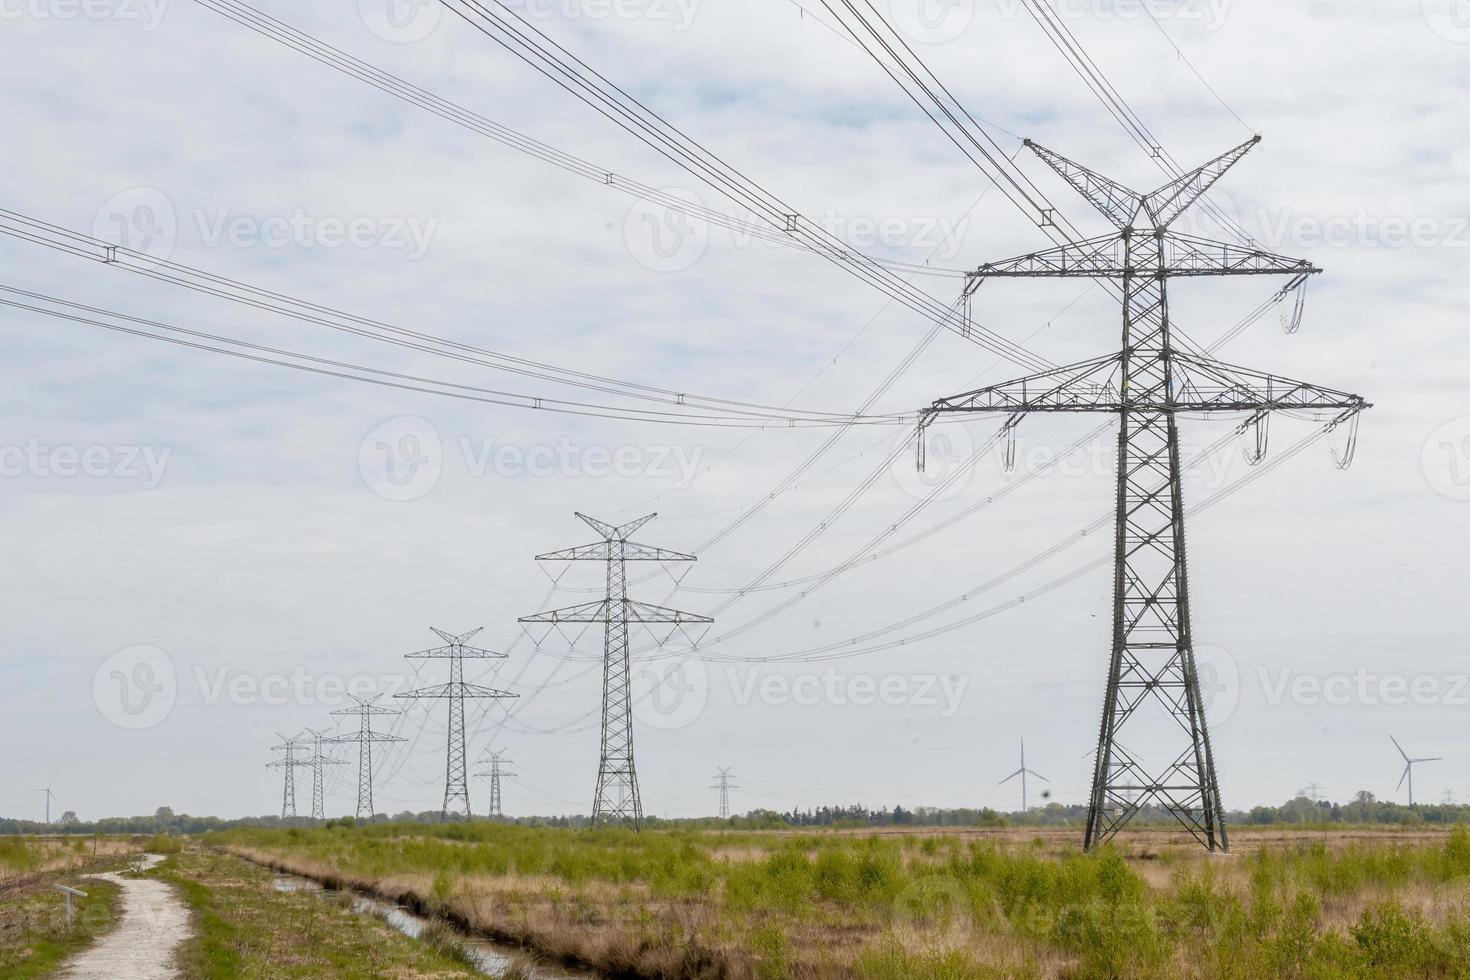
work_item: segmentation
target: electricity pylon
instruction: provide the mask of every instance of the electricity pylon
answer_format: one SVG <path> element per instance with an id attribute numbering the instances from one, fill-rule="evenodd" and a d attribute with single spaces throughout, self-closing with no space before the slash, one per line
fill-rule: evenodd
<path id="1" fill-rule="evenodd" d="M 282 740 L 281 744 L 272 747 L 272 751 L 280 751 L 285 753 L 284 758 L 267 764 L 267 768 L 278 768 L 283 770 L 283 792 L 281 816 L 283 820 L 297 817 L 295 792 L 294 772 L 296 768 L 311 765 L 311 761 L 298 758 L 296 752 L 303 740 L 303 734 L 289 737 L 276 733 Z"/>
<path id="2" fill-rule="evenodd" d="M 402 714 L 400 710 L 380 707 L 375 704 L 378 698 L 364 699 L 349 695 L 357 702 L 356 706 L 333 711 L 332 715 L 356 715 L 360 718 L 359 729 L 356 733 L 336 737 L 335 741 L 341 743 L 356 742 L 359 746 L 359 764 L 357 802 L 355 816 L 359 819 L 370 819 L 374 816 L 372 762 L 372 744 L 377 743 L 406 742 L 405 738 L 373 731 L 371 720 L 373 716 L 388 716 Z"/>
<path id="3" fill-rule="evenodd" d="M 503 817 L 502 804 L 501 782 L 502 778 L 515 778 L 515 774 L 503 770 L 502 766 L 512 764 L 511 760 L 505 758 L 504 752 L 490 752 L 489 762 L 491 767 L 489 771 L 474 774 L 481 778 L 489 778 L 491 795 L 488 816 L 492 819 L 499 819 Z"/>
<path id="4" fill-rule="evenodd" d="M 719 802 L 719 818 L 724 820 L 729 818 L 729 790 L 739 786 L 732 786 L 730 780 L 737 777 L 732 777 L 730 768 L 717 768 L 717 774 L 713 777 L 716 781 L 709 789 L 718 789 L 720 793 Z"/>
<path id="5" fill-rule="evenodd" d="M 309 729 L 305 730 L 312 736 L 311 741 L 312 756 L 306 761 L 312 766 L 312 795 L 311 818 L 315 820 L 324 820 L 324 780 L 323 766 L 345 764 L 343 760 L 327 756 L 322 751 L 323 742 L 335 742 L 336 740 L 323 731 Z"/>
<path id="6" fill-rule="evenodd" d="M 1019 776 L 1021 780 L 1021 784 L 1023 803 L 1022 812 L 1023 814 L 1029 810 L 1027 791 L 1027 776 L 1031 775 L 1048 782 L 1047 778 L 1038 773 L 1027 768 L 1025 760 L 1024 739 L 1020 743 L 1020 768 L 996 784 L 1001 785 Z"/>
<path id="7" fill-rule="evenodd" d="M 395 698 L 422 699 L 444 699 L 449 701 L 449 722 L 447 735 L 446 784 L 442 815 L 446 817 L 454 810 L 467 818 L 471 816 L 467 777 L 464 719 L 464 699 L 499 699 L 516 698 L 516 694 L 464 682 L 463 677 L 463 660 L 507 659 L 507 654 L 469 647 L 465 644 L 482 630 L 482 626 L 458 637 L 436 628 L 430 628 L 445 641 L 445 645 L 405 655 L 406 659 L 444 659 L 450 661 L 450 679 L 448 683 L 394 695 Z"/>
<path id="8" fill-rule="evenodd" d="M 1271 275 L 1291 276 L 1283 295 L 1320 270 L 1308 262 L 1172 231 L 1169 226 L 1260 140 L 1256 137 L 1149 194 L 1138 193 L 1027 140 L 1026 144 L 1117 228 L 1114 233 L 986 265 L 968 276 L 967 298 L 987 279 L 1072 277 L 1119 281 L 1123 302 L 1121 351 L 937 401 L 924 414 L 924 425 L 945 413 L 1004 414 L 1009 457 L 1016 424 L 1030 412 L 1091 412 L 1115 414 L 1119 420 L 1113 619 L 1111 656 L 1084 842 L 1089 849 L 1110 839 L 1152 800 L 1158 803 L 1210 850 L 1229 847 L 1195 661 L 1189 601 L 1177 418 L 1186 413 L 1246 414 L 1240 433 L 1254 433 L 1259 462 L 1270 414 L 1283 411 L 1326 413 L 1329 430 L 1350 423 L 1344 466 L 1355 448 L 1358 416 L 1369 404 L 1361 397 L 1228 364 L 1177 343 L 1170 322 L 1166 285 L 1171 277 Z M 1168 753 L 1162 767 L 1126 751 L 1115 741 L 1118 730 L 1144 708 L 1179 726 L 1185 736 L 1177 756 L 1160 737 L 1147 740 Z"/>
<path id="9" fill-rule="evenodd" d="M 606 595 L 605 599 L 521 618 L 523 624 L 603 623 L 604 629 L 603 686 L 601 729 L 601 751 L 592 817 L 593 825 L 614 821 L 641 828 L 642 810 L 634 759 L 629 644 L 629 624 L 682 626 L 713 623 L 711 618 L 639 602 L 627 598 L 626 561 L 694 562 L 696 557 L 635 542 L 628 537 L 658 515 L 652 514 L 616 527 L 579 513 L 578 517 L 603 536 L 600 542 L 537 556 L 537 561 L 600 561 L 606 564 Z"/>

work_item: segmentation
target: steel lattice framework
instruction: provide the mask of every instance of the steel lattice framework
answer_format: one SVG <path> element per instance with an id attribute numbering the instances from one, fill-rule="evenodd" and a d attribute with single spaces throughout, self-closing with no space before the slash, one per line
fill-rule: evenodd
<path id="1" fill-rule="evenodd" d="M 272 751 L 284 752 L 284 758 L 267 764 L 267 768 L 278 768 L 283 770 L 283 792 L 281 816 L 283 821 L 297 816 L 295 792 L 294 772 L 296 768 L 312 765 L 309 760 L 297 758 L 296 751 L 304 741 L 303 733 L 293 737 L 288 737 L 276 732 L 281 741 L 280 745 L 272 746 Z"/>
<path id="2" fill-rule="evenodd" d="M 324 774 L 323 767 L 327 765 L 343 765 L 345 761 L 325 755 L 322 750 L 323 744 L 338 741 L 325 732 L 311 729 L 306 729 L 311 738 L 312 756 L 306 761 L 312 768 L 312 800 L 311 819 L 324 820 Z"/>
<path id="3" fill-rule="evenodd" d="M 658 515 L 652 514 L 616 527 L 580 513 L 576 515 L 603 537 L 603 541 L 537 556 L 537 561 L 600 561 L 606 564 L 606 595 L 605 599 L 521 618 L 522 624 L 604 624 L 603 686 L 600 761 L 592 815 L 594 825 L 610 822 L 623 823 L 639 829 L 643 815 L 634 758 L 629 643 L 630 624 L 667 625 L 710 624 L 712 618 L 631 600 L 627 594 L 626 561 L 694 562 L 694 556 L 633 542 L 629 537 Z"/>
<path id="4" fill-rule="evenodd" d="M 491 819 L 499 819 L 503 818 L 502 799 L 502 779 L 514 779 L 516 774 L 507 771 L 502 767 L 513 764 L 502 751 L 490 752 L 489 760 L 491 768 L 485 772 L 475 773 L 476 777 L 490 779 L 490 800 L 488 815 Z"/>
<path id="5" fill-rule="evenodd" d="M 729 818 L 729 789 L 734 788 L 740 788 L 731 783 L 731 779 L 738 778 L 731 776 L 731 768 L 717 768 L 717 772 L 713 778 L 715 782 L 709 788 L 719 790 L 719 817 L 723 820 Z"/>
<path id="6" fill-rule="evenodd" d="M 925 425 L 944 413 L 1006 413 L 1008 432 L 1029 412 L 1103 412 L 1119 416 L 1113 628 L 1111 655 L 1084 844 L 1089 849 L 1110 839 L 1151 802 L 1167 810 L 1208 849 L 1229 849 L 1217 778 L 1195 662 L 1188 586 L 1177 418 L 1184 413 L 1245 413 L 1242 433 L 1253 429 L 1263 450 L 1265 420 L 1272 412 L 1294 410 L 1322 414 L 1330 427 L 1355 423 L 1368 404 L 1359 396 L 1243 368 L 1176 349 L 1171 333 L 1166 282 L 1175 277 L 1278 274 L 1292 277 L 1288 290 L 1320 271 L 1309 262 L 1169 231 L 1169 226 L 1260 140 L 1256 137 L 1149 194 L 1140 194 L 1028 140 L 1026 144 L 1116 227 L 1114 234 L 984 265 L 969 277 L 967 297 L 987 278 L 1081 277 L 1121 281 L 1123 300 L 1122 346 L 1117 353 L 936 401 L 926 413 Z M 1161 757 L 1172 760 L 1159 769 L 1122 747 L 1115 737 L 1124 724 L 1145 710 L 1173 720 L 1183 737 Z"/>
<path id="7" fill-rule="evenodd" d="M 440 659 L 450 661 L 450 679 L 448 683 L 394 695 L 397 699 L 440 699 L 449 701 L 449 723 L 447 731 L 446 784 L 442 815 L 447 817 L 452 813 L 460 814 L 467 818 L 471 816 L 467 774 L 464 705 L 465 699 L 505 699 L 519 697 L 513 693 L 465 682 L 463 678 L 465 660 L 507 659 L 507 654 L 467 646 L 468 641 L 481 631 L 482 626 L 459 636 L 431 627 L 432 631 L 445 641 L 445 645 L 405 655 L 405 659 Z"/>
<path id="8" fill-rule="evenodd" d="M 371 819 L 374 815 L 372 763 L 372 744 L 377 743 L 406 742 L 405 738 L 374 731 L 371 720 L 373 716 L 391 716 L 403 714 L 399 710 L 376 706 L 377 697 L 364 699 L 349 695 L 358 703 L 354 706 L 333 711 L 332 715 L 354 715 L 359 717 L 359 728 L 356 733 L 340 736 L 334 740 L 339 743 L 357 743 L 359 757 L 356 814 L 357 819 Z"/>

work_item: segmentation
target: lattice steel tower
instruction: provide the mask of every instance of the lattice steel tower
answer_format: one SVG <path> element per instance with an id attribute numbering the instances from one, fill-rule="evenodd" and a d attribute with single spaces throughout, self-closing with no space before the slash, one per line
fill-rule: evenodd
<path id="1" fill-rule="evenodd" d="M 324 819 L 324 777 L 323 766 L 345 764 L 343 760 L 327 756 L 322 751 L 323 744 L 337 740 L 323 731 L 308 729 L 306 730 L 312 737 L 312 756 L 306 761 L 312 768 L 312 806 L 311 815 L 312 819 L 320 820 Z"/>
<path id="2" fill-rule="evenodd" d="M 380 707 L 375 704 L 377 697 L 367 700 L 349 695 L 357 702 L 356 706 L 333 711 L 332 715 L 356 715 L 360 718 L 359 729 L 356 733 L 340 736 L 334 740 L 340 743 L 357 743 L 359 747 L 359 763 L 356 815 L 357 819 L 371 819 L 374 815 L 372 761 L 372 744 L 377 743 L 406 742 L 404 738 L 372 730 L 372 716 L 389 716 L 402 714 L 400 710 Z"/>
<path id="3" fill-rule="evenodd" d="M 1169 226 L 1260 140 L 1256 137 L 1149 194 L 1140 194 L 1027 140 L 1029 147 L 1115 226 L 1117 232 L 982 266 L 966 283 L 967 297 L 987 278 L 1079 277 L 1119 282 L 1123 299 L 1122 345 L 1117 353 L 937 401 L 926 413 L 925 423 L 946 412 L 1005 413 L 1007 434 L 1013 441 L 1015 424 L 1029 412 L 1092 412 L 1116 414 L 1119 420 L 1113 620 L 1111 655 L 1084 844 L 1089 849 L 1111 838 L 1146 805 L 1156 802 L 1210 849 L 1229 847 L 1194 655 L 1187 573 L 1177 418 L 1184 413 L 1235 413 L 1247 416 L 1239 431 L 1253 433 L 1262 452 L 1268 416 L 1280 409 L 1328 413 L 1329 429 L 1350 422 L 1349 455 L 1354 444 L 1358 413 L 1369 406 L 1361 397 L 1226 364 L 1178 342 L 1171 331 L 1166 284 L 1173 277 L 1279 274 L 1292 277 L 1289 290 L 1320 270 L 1305 261 L 1171 231 Z M 1117 731 L 1141 713 L 1151 713 L 1161 734 L 1146 743 L 1162 757 L 1131 754 L 1116 742 Z"/>
<path id="4" fill-rule="evenodd" d="M 302 734 L 292 737 L 287 737 L 277 732 L 278 737 L 282 739 L 281 744 L 272 747 L 272 751 L 285 752 L 284 758 L 267 764 L 267 768 L 278 768 L 283 770 L 283 792 L 281 816 L 283 820 L 297 817 L 295 794 L 294 772 L 296 768 L 312 765 L 310 761 L 296 757 L 296 751 L 304 739 Z"/>
<path id="5" fill-rule="evenodd" d="M 405 655 L 406 659 L 442 659 L 450 662 L 450 679 L 448 683 L 395 695 L 396 698 L 421 699 L 443 699 L 449 701 L 449 723 L 447 732 L 446 785 L 442 814 L 447 817 L 451 812 L 460 813 L 467 818 L 472 816 L 468 790 L 464 720 L 464 699 L 497 699 L 516 698 L 516 694 L 464 682 L 463 677 L 463 660 L 506 659 L 507 654 L 469 647 L 466 643 L 482 630 L 482 626 L 458 637 L 433 627 L 432 631 L 445 641 L 446 645 Z"/>
<path id="6" fill-rule="evenodd" d="M 696 557 L 630 541 L 628 537 L 658 515 L 652 514 L 617 527 L 579 513 L 578 517 L 603 536 L 603 541 L 538 556 L 537 561 L 600 561 L 606 564 L 606 599 L 525 617 L 519 621 L 526 624 L 600 623 L 604 625 L 603 685 L 600 762 L 592 816 L 594 825 L 612 821 L 641 827 L 642 811 L 634 759 L 629 644 L 629 624 L 682 626 L 713 623 L 711 618 L 635 601 L 627 597 L 626 561 L 693 562 Z"/>
<path id="7" fill-rule="evenodd" d="M 504 770 L 503 766 L 512 764 L 511 760 L 505 758 L 505 752 L 490 752 L 489 762 L 491 767 L 489 771 L 476 773 L 477 777 L 490 779 L 490 801 L 488 816 L 492 819 L 499 819 L 503 817 L 501 783 L 502 778 L 511 779 L 515 778 L 515 774 Z"/>
<path id="8" fill-rule="evenodd" d="M 732 777 L 730 768 L 717 768 L 717 772 L 714 777 L 715 783 L 711 785 L 709 789 L 718 789 L 720 794 L 719 801 L 719 816 L 721 820 L 729 818 L 729 790 L 738 786 L 732 787 L 731 781 Z"/>

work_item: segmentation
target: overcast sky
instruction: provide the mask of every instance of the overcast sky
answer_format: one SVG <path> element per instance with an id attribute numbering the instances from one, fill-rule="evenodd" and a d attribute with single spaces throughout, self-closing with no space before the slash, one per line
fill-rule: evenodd
<path id="1" fill-rule="evenodd" d="M 657 510 L 641 541 L 694 551 L 760 503 L 760 512 L 703 550 L 680 586 L 660 569 L 634 595 L 699 613 L 728 602 L 879 467 L 870 491 L 769 580 L 780 584 L 830 570 L 903 515 L 995 422 L 950 427 L 921 479 L 893 427 L 851 427 L 790 492 L 766 498 L 829 437 L 824 429 L 729 430 L 586 418 L 448 399 L 290 371 L 0 307 L 6 354 L 0 409 L 5 612 L 0 814 L 39 818 L 45 785 L 83 818 L 155 809 L 234 816 L 279 810 L 273 734 L 341 723 L 342 688 L 398 692 L 444 679 L 401 658 L 436 641 L 429 627 L 466 632 L 510 657 L 468 676 L 521 697 L 471 707 L 471 757 L 503 748 L 523 778 L 504 790 L 507 813 L 587 812 L 596 772 L 600 636 L 533 645 L 516 617 L 596 597 L 600 567 L 538 570 L 534 555 L 592 540 L 574 510 L 620 523 Z M 1355 465 L 1341 473 L 1321 440 L 1190 521 L 1190 588 L 1224 803 L 1232 809 L 1282 801 L 1313 780 L 1333 799 L 1364 789 L 1392 799 L 1402 765 L 1388 735 L 1434 761 L 1415 773 L 1417 799 L 1470 798 L 1470 670 L 1463 614 L 1470 525 L 1470 349 L 1463 318 L 1470 243 L 1470 9 L 1455 1 L 1158 0 L 1075 1 L 1051 3 L 1171 155 L 1198 164 L 1258 132 L 1265 137 L 1212 198 L 1264 246 L 1320 264 L 1299 334 L 1285 334 L 1276 308 L 1219 351 L 1221 358 L 1369 397 Z M 837 412 L 855 409 L 924 338 L 929 324 L 817 257 L 695 225 L 430 115 L 240 27 L 194 0 L 18 0 L 0 3 L 7 130 L 2 207 L 294 297 L 521 357 L 700 395 Z M 1013 474 L 992 453 L 887 543 L 995 499 L 943 530 L 838 577 L 767 620 L 804 585 L 735 596 L 710 634 L 700 659 L 640 658 L 637 684 L 669 683 L 638 707 L 637 752 L 647 811 L 674 816 L 712 813 L 716 766 L 736 772 L 735 810 L 840 803 L 1017 807 L 1018 740 L 1056 800 L 1085 800 L 1107 662 L 1111 577 L 1104 567 L 1020 604 L 1011 601 L 1109 553 L 1104 529 L 980 593 L 979 589 L 1110 512 L 1113 430 L 1085 440 L 1104 418 L 1026 420 Z M 535 24 L 710 149 L 852 245 L 881 256 L 962 269 L 1047 243 L 863 53 L 832 31 L 813 0 L 524 0 Z M 259 8 L 379 67 L 606 169 L 739 217 L 749 217 L 439 7 L 370 0 L 306 5 L 257 0 Z M 1144 191 L 1164 179 L 1014 1 L 880 0 L 923 58 L 1010 153 L 1026 135 Z M 153 320 L 430 378 L 553 397 L 606 397 L 352 338 L 3 237 L 0 284 Z M 986 325 L 1057 364 L 1117 349 L 1118 306 L 1085 283 L 1026 281 L 982 289 L 975 312 Z M 894 414 L 1022 372 L 948 333 L 931 341 L 874 407 Z M 381 758 L 378 810 L 436 809 L 443 795 L 443 703 L 397 720 L 406 744 Z M 1281 281 L 1178 282 L 1173 313 L 1192 338 L 1212 342 L 1281 286 Z M 974 591 L 969 602 L 848 647 L 859 651 L 1004 608 L 936 636 L 840 659 L 747 664 L 860 638 Z M 1251 472 L 1234 442 L 1189 475 L 1185 498 L 1198 501 Z M 1106 226 L 1034 159 L 1017 159 L 1075 223 L 1098 235 Z M 1187 421 L 1186 454 L 1230 436 L 1230 421 Z M 352 812 L 355 767 L 330 776 L 328 814 Z M 1279 456 L 1319 426 L 1283 418 L 1270 431 Z M 951 303 L 958 281 L 921 276 L 916 283 Z M 1064 464 L 997 494 L 1081 439 Z"/>

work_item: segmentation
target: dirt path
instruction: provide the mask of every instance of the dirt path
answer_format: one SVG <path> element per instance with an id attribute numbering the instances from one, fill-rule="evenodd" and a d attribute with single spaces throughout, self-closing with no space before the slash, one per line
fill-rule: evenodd
<path id="1" fill-rule="evenodd" d="M 109 873 L 91 876 L 116 883 L 123 889 L 121 923 L 116 929 L 73 960 L 62 976 L 76 980 L 167 980 L 177 975 L 172 963 L 174 949 L 188 934 L 188 911 L 170 886 L 160 881 L 148 879 L 132 879 Z M 150 867 L 163 859 L 149 854 L 144 866 Z"/>

